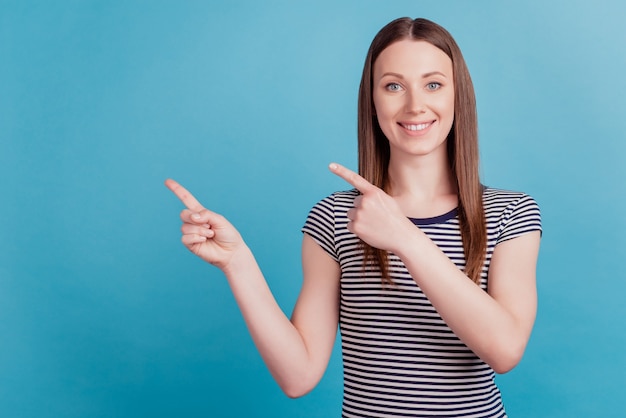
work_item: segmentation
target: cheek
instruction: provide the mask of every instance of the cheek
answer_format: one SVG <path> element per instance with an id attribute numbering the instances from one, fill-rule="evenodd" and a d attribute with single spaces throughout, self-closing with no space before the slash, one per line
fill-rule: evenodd
<path id="1" fill-rule="evenodd" d="M 395 123 L 388 109 L 382 108 L 377 108 L 375 113 L 375 117 L 378 122 L 378 124 L 385 135 L 390 135 L 391 126 Z"/>
<path id="2" fill-rule="evenodd" d="M 383 100 L 377 100 L 374 97 L 374 115 L 378 118 L 379 125 L 383 126 L 384 124 L 389 123 L 389 121 L 395 113 L 397 111 L 393 107 L 393 103 Z"/>
<path id="3" fill-rule="evenodd" d="M 385 106 L 380 103 L 374 103 L 374 117 L 377 121 L 378 125 L 385 137 L 389 137 L 392 132 L 391 124 L 392 126 L 392 120 L 391 116 L 392 112 L 390 112 L 389 108 Z"/>
<path id="4" fill-rule="evenodd" d="M 454 123 L 455 116 L 454 111 L 454 98 L 452 98 L 445 103 L 443 108 L 442 115 L 444 119 L 444 128 L 448 135 Z"/>
<path id="5" fill-rule="evenodd" d="M 443 105 L 445 112 L 453 117 L 454 115 L 454 110 L 455 104 L 454 95 L 449 95 L 451 96 L 446 97 Z"/>

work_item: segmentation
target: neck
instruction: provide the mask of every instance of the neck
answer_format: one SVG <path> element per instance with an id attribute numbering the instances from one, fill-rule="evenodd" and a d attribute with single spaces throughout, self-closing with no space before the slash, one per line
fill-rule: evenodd
<path id="1" fill-rule="evenodd" d="M 391 157 L 388 170 L 389 179 L 388 192 L 391 196 L 396 196 L 411 195 L 428 199 L 443 195 L 457 194 L 457 185 L 447 158 L 416 158 L 406 161 L 396 158 Z"/>
<path id="2" fill-rule="evenodd" d="M 406 160 L 395 158 L 390 159 L 388 174 L 389 181 L 387 192 L 398 202 L 406 216 L 418 218 L 426 218 L 441 215 L 458 206 L 457 191 L 457 185 L 447 158 L 430 158 L 434 156 L 425 156 L 421 158 L 413 158 Z"/>

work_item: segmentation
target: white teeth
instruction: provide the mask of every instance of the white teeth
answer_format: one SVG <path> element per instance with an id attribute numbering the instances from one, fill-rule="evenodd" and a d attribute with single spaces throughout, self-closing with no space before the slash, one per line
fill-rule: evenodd
<path id="1" fill-rule="evenodd" d="M 415 125 L 414 124 L 410 125 L 402 124 L 404 125 L 402 126 L 411 131 L 418 131 L 423 130 L 429 126 L 431 124 L 429 123 L 424 123 Z"/>

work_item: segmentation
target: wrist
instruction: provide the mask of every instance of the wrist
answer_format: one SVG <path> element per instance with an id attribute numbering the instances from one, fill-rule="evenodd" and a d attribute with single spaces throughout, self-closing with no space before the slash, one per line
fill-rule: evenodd
<path id="1" fill-rule="evenodd" d="M 428 238 L 422 231 L 411 223 L 411 228 L 407 228 L 404 234 L 401 235 L 394 241 L 398 243 L 391 251 L 403 260 L 409 259 L 413 259 L 421 253 Z"/>
<path id="2" fill-rule="evenodd" d="M 228 279 L 234 278 L 242 275 L 251 265 L 255 265 L 254 257 L 248 246 L 242 242 L 240 246 L 233 252 L 228 262 L 219 267 Z"/>

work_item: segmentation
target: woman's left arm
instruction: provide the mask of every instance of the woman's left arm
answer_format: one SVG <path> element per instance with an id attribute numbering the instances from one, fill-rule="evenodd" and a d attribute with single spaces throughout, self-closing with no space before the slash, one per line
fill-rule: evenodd
<path id="1" fill-rule="evenodd" d="M 361 195 L 355 201 L 355 208 L 348 210 L 348 230 L 372 246 L 392 252 L 402 260 L 413 278 L 449 327 L 472 351 L 499 373 L 504 373 L 512 369 L 520 361 L 528 341 L 535 320 L 537 303 L 536 284 L 536 265 L 538 256 L 540 237 L 540 231 L 530 232 L 497 244 L 493 252 L 489 271 L 488 292 L 484 291 L 466 276 L 443 252 L 438 246 L 406 217 L 391 197 L 354 172 L 337 164 L 331 164 L 330 169 L 360 191 Z"/>
<path id="2" fill-rule="evenodd" d="M 426 235 L 417 230 L 412 239 L 404 242 L 400 249 L 396 250 L 414 279 L 448 325 L 463 342 L 498 373 L 506 373 L 518 364 L 521 359 L 530 336 L 535 319 L 537 306 L 536 269 L 540 238 L 538 230 L 498 244 L 494 249 L 489 270 L 488 292 L 484 291 L 467 277 Z"/>

